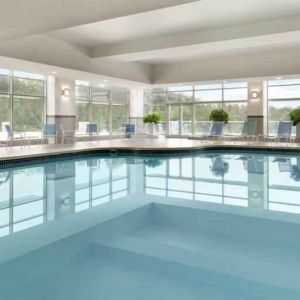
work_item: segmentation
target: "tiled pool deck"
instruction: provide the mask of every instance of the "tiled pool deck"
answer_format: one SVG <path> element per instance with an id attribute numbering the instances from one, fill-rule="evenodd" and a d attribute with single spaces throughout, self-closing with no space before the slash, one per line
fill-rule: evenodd
<path id="1" fill-rule="evenodd" d="M 284 143 L 257 142 L 241 141 L 210 141 L 169 138 L 161 138 L 157 139 L 143 139 L 111 140 L 80 142 L 69 145 L 38 145 L 7 147 L 0 147 L 0 161 L 13 160 L 36 157 L 52 156 L 66 154 L 70 154 L 94 151 L 127 151 L 143 151 L 148 152 L 165 151 L 192 151 L 216 148 L 227 148 L 269 150 L 276 150 L 300 152 L 300 144 Z"/>

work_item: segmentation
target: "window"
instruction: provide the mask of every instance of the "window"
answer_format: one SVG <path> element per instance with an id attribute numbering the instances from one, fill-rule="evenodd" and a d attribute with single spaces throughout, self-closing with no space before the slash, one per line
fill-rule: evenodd
<path id="1" fill-rule="evenodd" d="M 90 122 L 98 124 L 98 131 L 102 134 L 107 134 L 115 132 L 119 132 L 122 125 L 128 121 L 128 89 L 115 87 L 110 88 L 104 87 L 90 87 L 88 83 L 79 81 L 76 81 L 76 106 L 77 130 L 82 131 L 86 131 L 86 124 Z"/>
<path id="2" fill-rule="evenodd" d="M 201 84 L 193 86 L 170 86 L 166 88 L 165 87 L 144 90 L 145 108 L 145 114 L 152 112 L 156 112 L 160 114 L 163 124 L 169 112 L 169 125 L 164 127 L 169 128 L 169 134 L 173 135 L 208 134 L 211 126 L 209 119 L 210 112 L 214 109 L 218 109 L 222 108 L 229 113 L 230 120 L 229 124 L 225 127 L 225 132 L 232 134 L 240 134 L 242 130 L 243 124 L 247 117 L 248 86 L 247 82 L 234 82 L 230 83 Z M 161 131 L 163 134 L 165 131 Z"/>
<path id="3" fill-rule="evenodd" d="M 4 124 L 10 124 L 14 131 L 41 131 L 44 123 L 45 98 L 46 83 L 44 75 L 23 72 L 19 71 L 10 72 L 10 70 L 0 69 L 0 130 L 5 133 Z"/>
<path id="4" fill-rule="evenodd" d="M 145 108 L 145 115 L 151 113 L 156 113 L 161 117 L 161 121 L 158 125 L 158 132 L 163 135 L 166 131 L 166 126 L 167 106 L 166 107 L 167 99 L 167 93 L 160 89 L 153 89 L 153 92 L 149 91 L 149 90 L 144 94 Z"/>
<path id="5" fill-rule="evenodd" d="M 195 134 L 209 134 L 211 123 L 209 119 L 210 112 L 214 109 L 219 109 L 223 106 L 221 102 L 219 103 L 214 103 L 196 104 L 195 107 Z"/>
<path id="6" fill-rule="evenodd" d="M 112 110 L 112 129 L 118 131 L 118 130 L 123 124 L 127 122 L 127 114 L 128 92 L 126 89 L 118 88 L 112 88 L 111 94 Z"/>
<path id="7" fill-rule="evenodd" d="M 268 81 L 267 86 L 268 94 L 268 135 L 276 135 L 279 121 L 290 121 L 289 114 L 292 109 L 300 107 L 300 79 L 291 79 L 289 80 L 278 80 Z M 295 135 L 295 128 L 293 128 L 293 135 Z"/>

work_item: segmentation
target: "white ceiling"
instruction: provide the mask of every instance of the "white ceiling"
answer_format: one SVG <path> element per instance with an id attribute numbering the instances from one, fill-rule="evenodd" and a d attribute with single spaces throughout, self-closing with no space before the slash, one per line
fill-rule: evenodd
<path id="1" fill-rule="evenodd" d="M 121 61 L 128 62 L 139 62 L 153 64 L 157 64 L 174 63 L 180 61 L 188 61 L 194 59 L 208 59 L 227 56 L 246 55 L 257 53 L 273 52 L 287 48 L 300 49 L 300 31 L 292 31 L 292 32 L 258 36 L 236 39 L 189 45 L 178 47 L 153 50 L 116 55 L 115 58 Z"/>
<path id="2" fill-rule="evenodd" d="M 136 0 L 12 0 L 3 2 L 0 13 L 0 55 L 35 62 L 57 68 L 64 68 L 63 74 L 68 75 L 67 69 L 75 69 L 81 80 L 89 73 L 98 81 L 105 77 L 134 82 L 147 83 L 155 82 L 155 71 L 159 65 L 174 64 L 178 62 L 190 62 L 206 61 L 206 65 L 212 64 L 215 57 L 229 58 L 235 56 L 254 55 L 258 53 L 284 52 L 300 49 L 300 0 Z M 269 68 L 273 73 L 278 70 Z M 285 73 L 290 73 L 286 68 Z M 293 67 L 292 63 L 288 66 Z"/>
<path id="3" fill-rule="evenodd" d="M 105 44 L 113 44 L 141 39 L 167 36 L 187 32 L 238 25 L 285 18 L 299 16 L 300 4 L 300 0 L 205 0 L 185 4 L 126 16 L 60 30 L 49 33 L 51 36 L 83 46 L 92 48 Z"/>

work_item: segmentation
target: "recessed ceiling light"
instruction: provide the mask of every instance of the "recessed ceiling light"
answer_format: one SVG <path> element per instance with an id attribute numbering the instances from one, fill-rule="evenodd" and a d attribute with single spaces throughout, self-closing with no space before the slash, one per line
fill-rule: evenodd
<path id="1" fill-rule="evenodd" d="M 229 82 L 225 80 L 224 82 L 223 80 L 223 83 L 227 83 Z"/>
<path id="2" fill-rule="evenodd" d="M 276 77 L 277 80 L 281 80 L 283 78 L 281 77 Z"/>
<path id="3" fill-rule="evenodd" d="M 57 74 L 57 72 L 55 71 L 50 72 L 53 74 Z"/>
<path id="4" fill-rule="evenodd" d="M 109 81 L 105 79 L 105 80 L 102 81 L 105 83 L 107 83 Z"/>

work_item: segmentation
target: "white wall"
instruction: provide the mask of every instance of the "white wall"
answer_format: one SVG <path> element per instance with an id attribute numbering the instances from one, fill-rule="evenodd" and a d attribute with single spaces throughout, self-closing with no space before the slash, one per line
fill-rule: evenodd
<path id="1" fill-rule="evenodd" d="M 258 81 L 256 82 L 248 82 L 248 116 L 263 116 L 264 112 L 264 88 L 263 81 Z M 253 92 L 254 91 L 259 93 L 259 98 L 257 99 L 251 99 L 251 92 Z"/>
<path id="2" fill-rule="evenodd" d="M 72 80 L 56 77 L 49 76 L 47 80 L 47 115 L 54 116 L 73 116 L 76 114 L 75 99 L 75 82 Z M 70 93 L 68 97 L 62 95 L 62 89 L 69 89 Z"/>

